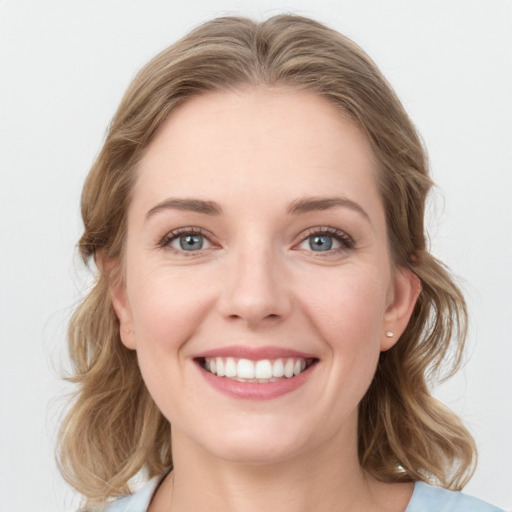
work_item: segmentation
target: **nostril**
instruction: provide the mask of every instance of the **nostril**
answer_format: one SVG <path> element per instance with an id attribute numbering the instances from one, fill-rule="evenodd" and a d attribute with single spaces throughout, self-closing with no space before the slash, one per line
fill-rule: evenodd
<path id="1" fill-rule="evenodd" d="M 252 319 L 250 315 L 236 314 L 229 314 L 227 318 L 234 320 L 243 320 L 247 318 L 250 322 Z M 270 313 L 272 314 L 264 314 L 260 316 L 261 320 L 270 319 L 278 319 L 282 316 L 278 314 Z M 257 319 L 256 315 L 254 315 Z"/>

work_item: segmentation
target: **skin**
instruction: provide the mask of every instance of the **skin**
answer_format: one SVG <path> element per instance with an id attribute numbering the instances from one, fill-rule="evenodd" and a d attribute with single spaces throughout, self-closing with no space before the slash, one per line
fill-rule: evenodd
<path id="1" fill-rule="evenodd" d="M 172 445 L 175 470 L 160 486 L 150 506 L 150 512 L 169 510 L 256 511 L 272 505 L 275 510 L 404 511 L 412 493 L 412 484 L 385 484 L 368 477 L 359 465 L 357 454 L 357 407 L 373 377 L 380 352 L 392 348 L 407 324 L 420 289 L 416 277 L 405 269 L 394 268 L 389 256 L 384 209 L 376 184 L 377 167 L 364 134 L 327 101 L 312 94 L 280 88 L 250 87 L 233 92 L 209 93 L 186 102 L 167 120 L 141 161 L 129 211 L 123 280 L 112 280 L 112 300 L 119 319 L 123 344 L 137 352 L 141 371 L 151 395 L 172 426 Z M 205 380 L 194 357 L 201 352 L 235 345 L 288 348 L 314 355 L 317 363 L 304 384 L 291 392 L 270 400 L 247 400 L 222 394 Z M 168 199 L 195 199 L 216 203 L 223 211 L 215 215 L 169 205 Z M 299 213 L 288 210 L 301 199 L 344 198 L 344 204 Z M 203 248 L 192 253 L 181 249 L 177 228 L 201 230 Z M 322 234 L 326 227 L 336 230 L 331 251 L 316 251 L 310 246 L 311 234 Z"/>

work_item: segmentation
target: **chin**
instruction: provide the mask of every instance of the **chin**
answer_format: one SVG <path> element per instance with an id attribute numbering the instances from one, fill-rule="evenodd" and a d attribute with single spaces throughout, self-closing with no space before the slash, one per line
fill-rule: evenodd
<path id="1" fill-rule="evenodd" d="M 243 465 L 261 465 L 281 463 L 293 458 L 308 448 L 307 436 L 281 428 L 261 428 L 229 430 L 225 431 L 221 439 L 217 439 L 208 446 L 203 445 L 203 448 L 210 452 L 214 457 L 231 463 Z"/>
<path id="2" fill-rule="evenodd" d="M 293 458 L 301 451 L 290 448 L 281 446 L 263 446 L 258 445 L 253 447 L 241 446 L 230 447 L 225 450 L 221 450 L 217 449 L 214 455 L 219 459 L 233 464 L 249 466 L 257 466 L 277 464 L 284 462 Z"/>

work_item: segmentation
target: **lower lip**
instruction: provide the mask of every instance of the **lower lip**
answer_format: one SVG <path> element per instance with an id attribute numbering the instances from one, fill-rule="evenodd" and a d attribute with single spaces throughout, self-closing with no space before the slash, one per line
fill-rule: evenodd
<path id="1" fill-rule="evenodd" d="M 205 370 L 200 365 L 199 368 L 201 373 L 207 382 L 215 389 L 229 396 L 241 399 L 260 400 L 269 400 L 274 399 L 294 391 L 303 385 L 307 380 L 313 371 L 316 364 L 315 362 L 299 375 L 289 378 L 285 378 L 272 382 L 263 383 L 247 382 L 240 382 L 224 377 L 219 377 Z"/>

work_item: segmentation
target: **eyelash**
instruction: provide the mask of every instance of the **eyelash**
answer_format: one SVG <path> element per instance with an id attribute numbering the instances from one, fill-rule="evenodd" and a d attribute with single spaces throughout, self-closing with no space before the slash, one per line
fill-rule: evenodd
<path id="1" fill-rule="evenodd" d="M 333 227 L 326 226 L 310 228 L 303 233 L 299 242 L 293 246 L 294 248 L 303 243 L 313 236 L 330 236 L 342 245 L 337 248 L 325 251 L 324 255 L 321 251 L 308 251 L 314 253 L 318 257 L 323 257 L 354 249 L 356 244 L 353 238 L 345 232 Z M 197 255 L 204 250 L 202 249 L 195 251 L 188 251 L 172 248 L 170 244 L 181 236 L 190 235 L 200 235 L 207 239 L 210 244 L 215 245 L 211 240 L 211 235 L 201 228 L 195 227 L 182 227 L 169 232 L 159 241 L 158 245 L 160 248 L 169 250 L 181 255 L 192 256 Z"/>
<path id="2" fill-rule="evenodd" d="M 202 229 L 197 227 L 182 227 L 169 232 L 162 238 L 158 244 L 160 248 L 169 250 L 178 254 L 188 256 L 192 256 L 197 255 L 203 250 L 193 251 L 188 251 L 176 249 L 171 247 L 171 243 L 177 239 L 182 236 L 191 235 L 200 235 L 207 239 L 209 243 L 213 245 L 210 239 L 211 235 Z"/>
<path id="3" fill-rule="evenodd" d="M 336 240 L 340 243 L 340 247 L 332 250 L 325 251 L 325 256 L 341 253 L 355 248 L 355 242 L 353 238 L 345 232 L 333 227 L 325 226 L 317 227 L 309 228 L 305 233 L 301 235 L 301 240 L 298 245 L 303 243 L 313 236 L 324 236 L 326 235 Z M 321 251 L 309 251 L 320 257 L 324 257 Z"/>

